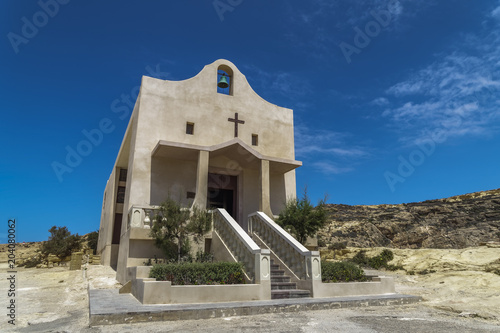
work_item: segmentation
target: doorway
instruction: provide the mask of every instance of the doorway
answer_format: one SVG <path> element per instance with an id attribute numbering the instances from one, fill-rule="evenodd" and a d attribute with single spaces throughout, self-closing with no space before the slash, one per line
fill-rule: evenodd
<path id="1" fill-rule="evenodd" d="M 207 205 L 207 209 L 219 208 L 223 208 L 236 220 L 238 220 L 237 197 L 237 176 L 209 173 L 208 178 Z"/>

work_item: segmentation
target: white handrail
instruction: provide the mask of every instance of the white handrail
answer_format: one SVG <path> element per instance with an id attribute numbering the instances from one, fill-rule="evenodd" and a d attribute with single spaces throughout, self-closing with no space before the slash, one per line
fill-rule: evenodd
<path id="1" fill-rule="evenodd" d="M 321 279 L 320 262 L 319 251 L 310 251 L 306 248 L 281 227 L 272 220 L 263 212 L 256 212 L 249 215 L 249 233 L 261 242 L 272 251 L 278 261 L 280 261 L 291 274 L 300 280 L 314 280 Z"/>
<path id="2" fill-rule="evenodd" d="M 268 225 L 272 229 L 281 236 L 281 238 L 287 241 L 295 250 L 303 255 L 305 255 L 310 252 L 310 251 L 294 238 L 280 226 L 277 224 L 264 213 L 259 211 L 256 212 L 251 214 L 250 213 L 249 218 L 257 216 L 264 220 Z"/>
<path id="3" fill-rule="evenodd" d="M 216 209 L 216 212 L 222 215 L 224 219 L 228 224 L 240 240 L 245 246 L 252 254 L 260 253 L 261 249 L 251 238 L 244 230 L 229 214 L 225 209 L 219 209 Z"/>

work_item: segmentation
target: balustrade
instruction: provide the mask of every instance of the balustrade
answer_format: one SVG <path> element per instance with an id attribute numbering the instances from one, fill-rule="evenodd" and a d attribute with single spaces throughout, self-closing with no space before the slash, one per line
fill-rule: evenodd
<path id="1" fill-rule="evenodd" d="M 262 212 L 257 212 L 249 215 L 249 231 L 251 235 L 255 235 L 266 246 L 273 252 L 276 256 L 295 276 L 298 280 L 316 280 L 321 279 L 320 263 L 319 252 L 315 251 L 312 252 L 308 250 L 288 233 Z"/>
<path id="2" fill-rule="evenodd" d="M 131 228 L 139 228 L 150 229 L 152 226 L 154 214 L 154 211 L 160 208 L 157 206 L 139 206 L 135 205 L 130 208 L 128 214 L 127 225 L 127 229 Z"/>
<path id="3" fill-rule="evenodd" d="M 269 268 L 262 270 L 264 268 L 260 266 L 265 264 L 269 265 L 269 250 L 261 250 L 260 248 L 231 216 L 223 209 L 217 209 L 214 211 L 213 222 L 214 231 L 218 236 L 231 254 L 235 261 L 242 263 L 248 279 L 253 281 L 265 279 L 269 279 L 269 276 L 255 276 L 264 271 L 269 271 Z"/>

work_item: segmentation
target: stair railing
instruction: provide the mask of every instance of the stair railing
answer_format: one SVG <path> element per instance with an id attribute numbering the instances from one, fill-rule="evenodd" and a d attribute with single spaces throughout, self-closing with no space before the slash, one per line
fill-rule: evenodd
<path id="1" fill-rule="evenodd" d="M 247 280 L 257 284 L 264 280 L 270 280 L 270 254 L 269 250 L 260 248 L 234 219 L 229 215 L 225 209 L 215 209 L 213 216 L 213 231 L 219 238 L 227 252 L 235 262 L 239 262 L 243 264 L 245 273 Z"/>
<path id="2" fill-rule="evenodd" d="M 320 256 L 318 251 L 310 251 L 306 248 L 287 232 L 278 225 L 263 212 L 256 212 L 249 215 L 249 234 L 257 239 L 263 245 L 268 248 L 273 255 L 283 264 L 296 280 L 309 282 L 301 285 L 312 291 L 314 282 L 321 282 L 321 269 Z"/>

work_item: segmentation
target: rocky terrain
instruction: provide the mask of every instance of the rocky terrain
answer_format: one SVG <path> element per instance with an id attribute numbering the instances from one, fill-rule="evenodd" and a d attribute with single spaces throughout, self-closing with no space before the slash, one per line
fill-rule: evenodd
<path id="1" fill-rule="evenodd" d="M 422 296 L 426 306 L 450 312 L 460 317 L 476 317 L 494 321 L 500 325 L 500 243 L 488 243 L 487 246 L 474 247 L 461 249 L 392 249 L 395 258 L 389 263 L 401 267 L 397 272 L 379 271 L 373 275 L 389 275 L 395 278 L 397 292 Z M 356 248 L 337 250 L 335 257 L 332 250 L 325 250 L 321 251 L 322 260 L 344 260 L 352 257 L 362 249 Z M 384 248 L 366 248 L 366 255 L 372 257 L 381 253 Z"/>
<path id="2" fill-rule="evenodd" d="M 482 243 L 500 240 L 500 189 L 455 196 L 444 199 L 430 200 L 422 202 L 395 205 L 353 206 L 337 204 L 327 204 L 329 219 L 328 225 L 318 233 L 318 239 L 321 246 L 342 242 L 351 247 L 382 247 L 415 249 L 419 248 L 458 249 L 478 246 Z"/>
<path id="3" fill-rule="evenodd" d="M 50 255 L 46 257 L 42 255 L 42 247 L 44 242 L 22 242 L 20 243 L 16 243 L 15 250 L 16 266 L 21 267 L 28 263 L 29 261 L 38 262 L 37 267 L 40 268 L 50 268 L 60 266 L 69 266 L 69 262 L 71 259 L 71 255 L 64 258 L 59 258 L 54 255 Z M 91 255 L 92 250 L 89 249 L 88 242 L 88 234 L 82 236 L 83 240 L 80 250 L 85 254 L 89 254 L 90 259 L 89 263 L 93 263 L 96 264 L 100 262 L 100 257 L 95 255 Z M 7 263 L 8 259 L 9 249 L 8 244 L 0 244 L 0 263 Z"/>

